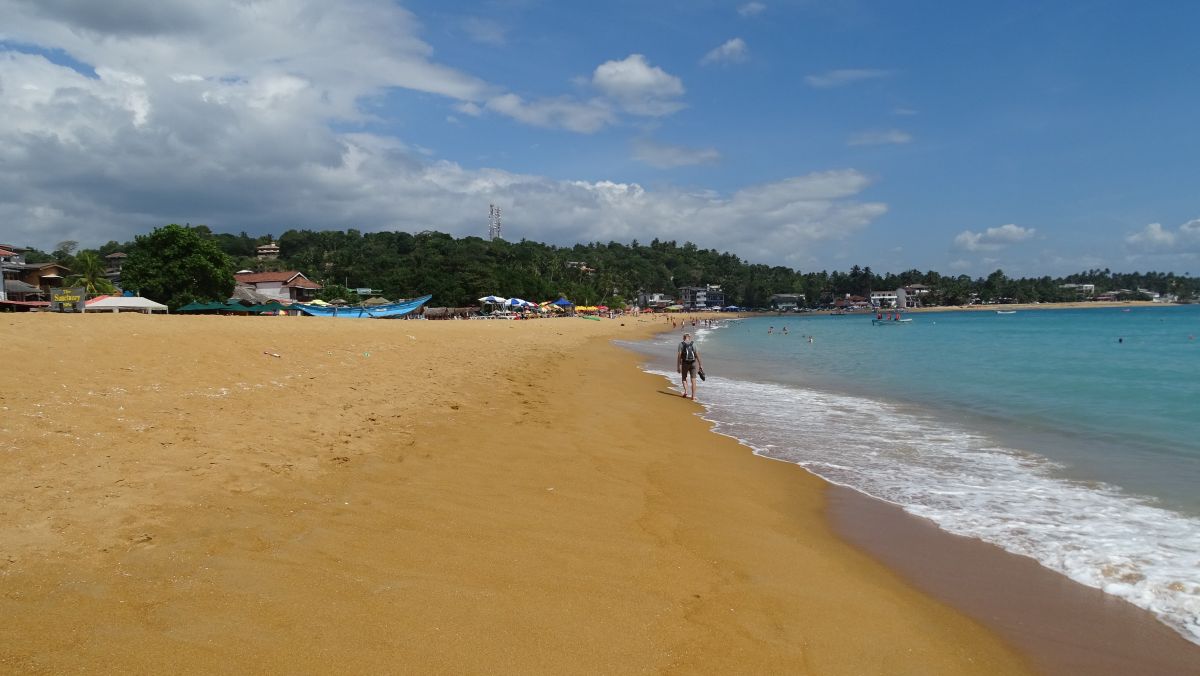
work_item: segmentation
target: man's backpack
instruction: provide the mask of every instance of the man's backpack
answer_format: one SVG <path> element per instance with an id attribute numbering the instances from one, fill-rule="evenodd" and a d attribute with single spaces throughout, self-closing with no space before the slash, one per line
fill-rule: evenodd
<path id="1" fill-rule="evenodd" d="M 696 356 L 694 344 L 690 342 L 682 342 L 681 345 L 682 361 L 690 363 L 696 361 Z"/>

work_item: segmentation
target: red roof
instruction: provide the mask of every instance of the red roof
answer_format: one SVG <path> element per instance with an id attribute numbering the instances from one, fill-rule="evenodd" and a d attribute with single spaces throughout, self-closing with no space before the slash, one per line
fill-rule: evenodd
<path id="1" fill-rule="evenodd" d="M 298 271 L 287 271 L 283 272 L 271 272 L 243 273 L 235 274 L 235 279 L 238 283 L 247 284 L 278 282 L 291 287 L 313 289 L 321 289 L 321 285 L 311 281 Z"/>
<path id="2" fill-rule="evenodd" d="M 17 306 L 38 307 L 45 307 L 50 305 L 50 303 L 45 301 L 27 301 L 5 300 L 0 302 L 1 304 Z"/>
<path id="3" fill-rule="evenodd" d="M 0 249 L 0 257 L 11 257 L 16 255 L 14 252 L 3 249 Z"/>
<path id="4" fill-rule="evenodd" d="M 84 305 L 90 305 L 94 303 L 103 299 L 111 297 L 110 295 L 101 295 L 94 298 L 86 300 Z"/>

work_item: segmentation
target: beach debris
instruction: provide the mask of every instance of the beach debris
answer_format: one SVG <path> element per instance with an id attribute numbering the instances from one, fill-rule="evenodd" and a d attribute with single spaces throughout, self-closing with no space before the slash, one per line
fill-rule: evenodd
<path id="1" fill-rule="evenodd" d="M 281 356 L 280 354 L 267 351 L 264 351 L 263 354 L 271 356 L 275 358 L 280 358 Z"/>

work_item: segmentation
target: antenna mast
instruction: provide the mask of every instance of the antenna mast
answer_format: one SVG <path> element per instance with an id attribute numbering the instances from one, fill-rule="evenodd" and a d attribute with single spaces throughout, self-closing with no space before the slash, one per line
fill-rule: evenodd
<path id="1" fill-rule="evenodd" d="M 489 206 L 489 225 L 488 236 L 489 240 L 502 239 L 501 222 L 501 208 L 493 204 Z"/>

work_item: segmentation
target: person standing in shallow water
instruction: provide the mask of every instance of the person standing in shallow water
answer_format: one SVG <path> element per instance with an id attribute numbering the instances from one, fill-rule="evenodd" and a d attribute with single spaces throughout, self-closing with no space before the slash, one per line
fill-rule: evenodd
<path id="1" fill-rule="evenodd" d="M 690 374 L 691 384 L 691 397 L 694 402 L 696 395 L 696 379 L 698 370 L 702 369 L 699 352 L 692 340 L 691 334 L 685 333 L 677 351 L 677 370 L 681 376 L 681 396 L 688 398 L 688 380 Z"/>

